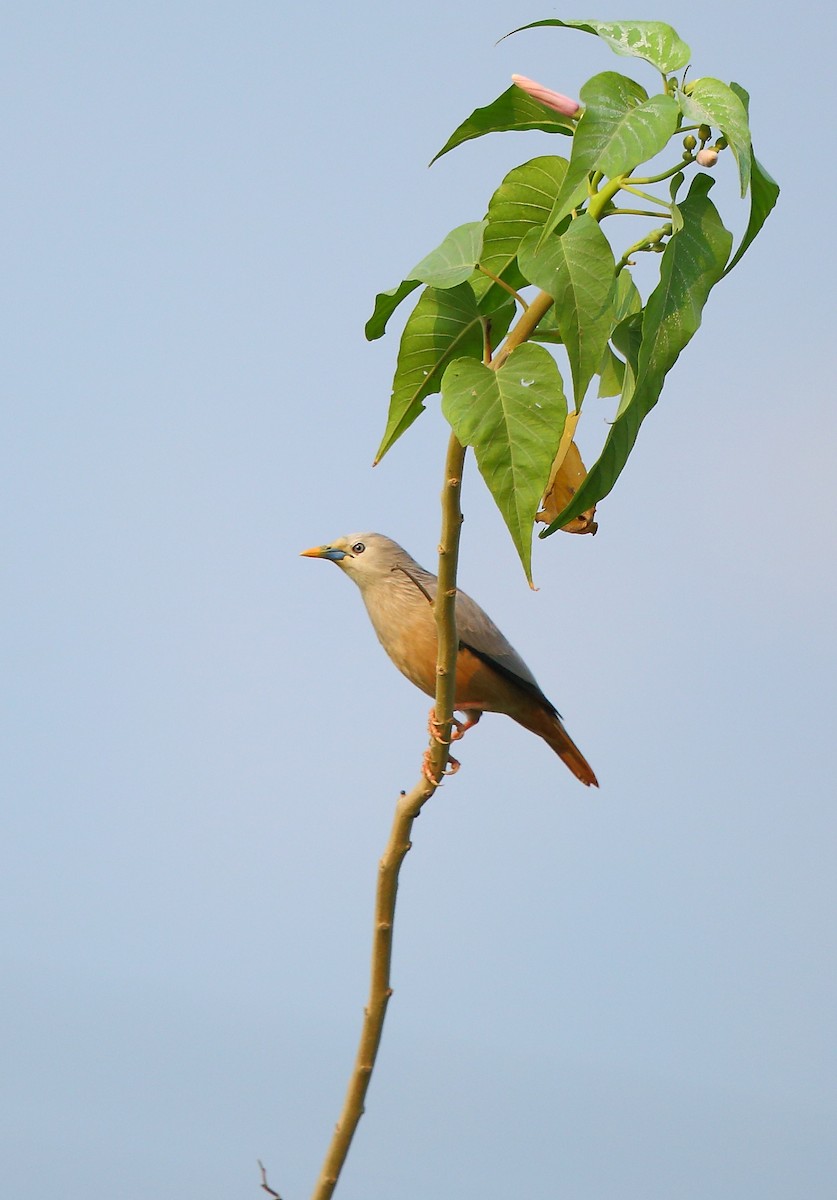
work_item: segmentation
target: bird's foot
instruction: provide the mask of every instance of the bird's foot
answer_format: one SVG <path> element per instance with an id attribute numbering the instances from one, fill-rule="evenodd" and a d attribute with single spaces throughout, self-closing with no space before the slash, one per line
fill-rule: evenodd
<path id="1" fill-rule="evenodd" d="M 436 720 L 435 708 L 432 708 L 429 713 L 428 724 L 428 731 L 434 739 L 444 745 L 448 745 L 452 742 L 460 740 L 470 728 L 477 724 L 482 714 L 480 710 L 472 710 L 467 713 L 466 720 L 462 721 L 453 716 L 451 720 L 452 725 L 451 736 L 448 740 L 442 738 L 442 724 Z"/>
<path id="2" fill-rule="evenodd" d="M 442 736 L 442 724 L 436 720 L 435 708 L 431 708 L 428 718 L 428 732 L 433 739 L 443 745 L 449 745 L 451 740 L 455 740 L 455 736 L 452 732 L 452 739 L 444 739 Z M 454 720 L 454 725 L 458 723 Z"/>
<path id="3" fill-rule="evenodd" d="M 443 777 L 453 775 L 457 773 L 461 765 L 457 759 L 449 756 L 447 765 L 438 779 L 433 773 L 430 760 L 431 754 L 430 748 L 424 752 L 421 771 L 424 777 L 435 787 L 441 786 Z"/>
<path id="4" fill-rule="evenodd" d="M 461 721 L 455 718 L 453 720 L 454 729 L 451 736 L 451 741 L 457 741 L 463 738 L 468 730 L 477 724 L 482 714 L 480 710 L 474 710 L 473 713 L 468 713 L 466 721 Z"/>

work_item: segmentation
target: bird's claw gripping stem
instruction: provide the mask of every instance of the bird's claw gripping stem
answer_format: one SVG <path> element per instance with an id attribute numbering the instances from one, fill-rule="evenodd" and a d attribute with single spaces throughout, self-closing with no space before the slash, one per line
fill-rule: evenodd
<path id="1" fill-rule="evenodd" d="M 456 740 L 458 729 L 456 732 L 452 729 L 451 734 L 451 738 L 445 740 L 442 736 L 442 723 L 436 720 L 435 708 L 431 708 L 428 719 L 428 732 L 433 739 L 443 745 L 449 745 L 452 740 Z M 456 727 L 459 723 L 452 717 L 452 726 Z"/>
<path id="2" fill-rule="evenodd" d="M 466 714 L 468 718 L 463 722 L 452 715 L 451 722 L 452 727 L 450 739 L 446 740 L 441 736 L 442 730 L 442 724 L 436 720 L 435 708 L 432 708 L 429 713 L 428 724 L 428 733 L 437 741 L 444 745 L 448 745 L 463 738 L 466 732 L 477 723 L 482 713 L 479 713 L 475 716 Z"/>
<path id="3" fill-rule="evenodd" d="M 449 757 L 446 767 L 441 774 L 441 779 L 434 776 L 431 766 L 430 760 L 431 752 L 429 748 L 424 752 L 422 763 L 422 775 L 435 787 L 441 786 L 443 777 L 456 774 L 460 768 L 460 762 L 453 757 Z"/>

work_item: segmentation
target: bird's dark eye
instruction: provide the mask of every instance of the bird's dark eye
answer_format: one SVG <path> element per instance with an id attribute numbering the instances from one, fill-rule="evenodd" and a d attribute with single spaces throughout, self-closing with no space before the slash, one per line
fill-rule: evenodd
<path id="1" fill-rule="evenodd" d="M 361 542 L 356 542 L 351 548 L 354 553 L 359 555 L 363 553 L 365 549 L 365 544 Z"/>

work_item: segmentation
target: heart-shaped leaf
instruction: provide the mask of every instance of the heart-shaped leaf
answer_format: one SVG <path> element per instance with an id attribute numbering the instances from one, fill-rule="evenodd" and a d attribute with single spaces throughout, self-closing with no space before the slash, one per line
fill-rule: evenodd
<path id="1" fill-rule="evenodd" d="M 570 360 L 576 410 L 580 409 L 590 381 L 599 368 L 614 323 L 613 304 L 615 281 L 615 264 L 612 250 L 598 223 L 585 213 L 572 220 L 561 236 L 552 236 L 539 246 L 540 232 L 534 229 L 524 240 L 518 256 L 521 270 L 530 281 L 553 297 L 556 321 Z"/>
<path id="2" fill-rule="evenodd" d="M 663 149 L 676 129 L 679 113 L 677 101 L 672 96 L 656 95 L 649 98 L 643 88 L 632 79 L 614 72 L 605 72 L 593 77 L 581 88 L 581 97 L 586 106 L 575 133 L 569 168 L 543 232 L 543 238 L 547 237 L 567 214 L 584 199 L 589 173 L 599 171 L 609 178 L 615 178 L 651 158 Z"/>
<path id="3" fill-rule="evenodd" d="M 505 520 L 523 564 L 527 577 L 531 584 L 531 540 L 534 521 L 561 438 L 568 408 L 558 367 L 548 350 L 526 343 L 515 350 L 497 371 L 469 358 L 454 360 L 445 371 L 442 384 L 442 411 L 460 442 L 473 447 L 478 467 Z"/>
<path id="4" fill-rule="evenodd" d="M 394 378 L 386 429 L 375 459 L 376 464 L 424 410 L 423 399 L 440 390 L 443 370 L 453 357 L 470 356 L 480 361 L 483 355 L 485 317 L 481 312 L 472 288 L 465 282 L 453 288 L 443 289 L 426 288 L 408 319 L 402 335 Z M 500 332 L 508 326 L 514 312 L 514 304 L 510 299 L 504 313 L 495 313 L 491 319 Z"/>
<path id="5" fill-rule="evenodd" d="M 486 221 L 466 223 L 452 230 L 438 247 L 423 259 L 409 272 L 408 277 L 395 288 L 377 295 L 373 313 L 365 325 L 366 340 L 376 340 L 384 334 L 389 319 L 401 302 L 422 283 L 436 288 L 450 288 L 470 279 L 481 253 Z"/>
<path id="6" fill-rule="evenodd" d="M 464 223 L 450 232 L 436 249 L 422 259 L 408 274 L 408 280 L 416 280 L 435 288 L 449 288 L 466 281 L 471 274 L 482 253 L 483 238 L 487 225 L 486 221 Z"/>
<path id="7" fill-rule="evenodd" d="M 577 29 L 602 38 L 617 54 L 641 58 L 650 63 L 666 75 L 687 65 L 691 56 L 690 48 L 669 24 L 655 21 L 624 21 L 608 22 L 593 20 L 571 20 L 545 19 L 528 24 L 512 32 L 539 27 L 553 26 Z"/>
<path id="8" fill-rule="evenodd" d="M 517 289 L 527 281 L 519 271 L 509 271 L 515 261 L 521 241 L 531 229 L 542 227 L 548 216 L 567 169 L 567 160 L 559 156 L 542 156 L 522 164 L 508 173 L 493 195 L 488 208 L 487 223 L 479 265 Z"/>

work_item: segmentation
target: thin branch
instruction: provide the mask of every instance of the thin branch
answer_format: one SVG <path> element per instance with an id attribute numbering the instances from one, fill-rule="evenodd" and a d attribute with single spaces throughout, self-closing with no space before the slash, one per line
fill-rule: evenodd
<path id="1" fill-rule="evenodd" d="M 460 536 L 463 518 L 460 504 L 461 486 L 466 448 L 451 433 L 446 457 L 444 482 L 441 496 L 442 512 L 442 527 L 439 548 L 438 581 L 434 609 L 437 631 L 436 693 L 434 711 L 440 738 L 432 737 L 428 765 L 433 778 L 440 779 L 448 761 L 452 726 L 458 641 L 455 616 L 456 586 Z"/>
<path id="2" fill-rule="evenodd" d="M 661 215 L 659 210 L 654 211 L 641 209 L 621 208 L 612 208 L 602 215 L 602 219 L 617 215 L 627 215 L 648 217 L 658 219 Z"/>
<path id="3" fill-rule="evenodd" d="M 281 1200 L 280 1194 L 268 1184 L 267 1179 L 266 1169 L 260 1160 L 257 1160 L 258 1166 L 260 1171 L 261 1179 L 260 1187 L 276 1200 Z"/>
<path id="4" fill-rule="evenodd" d="M 378 1052 L 387 1007 L 392 991 L 390 980 L 394 917 L 400 868 L 409 849 L 413 822 L 438 786 L 423 776 L 409 793 L 402 793 L 397 802 L 390 836 L 380 862 L 376 891 L 370 989 L 362 1025 L 360 1041 L 343 1106 L 311 1200 L 328 1200 L 332 1196 L 363 1112 L 365 1099 Z M 438 634 L 437 682 L 435 705 L 441 740 L 432 737 L 427 762 L 432 777 L 441 780 L 449 759 L 449 743 L 453 712 L 457 642 L 454 610 L 461 515 L 460 502 L 461 480 L 465 449 L 452 434 L 446 459 L 442 503 L 442 533 L 440 543 L 439 579 L 435 605 Z"/>
<path id="5" fill-rule="evenodd" d="M 380 862 L 376 891 L 370 989 L 355 1061 L 343 1105 L 311 1200 L 331 1200 L 364 1109 L 364 1103 L 380 1044 L 386 1010 L 392 990 L 390 981 L 394 918 L 399 874 L 404 859 L 411 847 L 412 824 L 439 785 L 431 779 L 441 781 L 449 763 L 458 647 L 455 612 L 457 570 L 461 528 L 461 484 L 466 449 L 452 432 L 448 444 L 441 501 L 442 513 L 438 577 L 434 610 L 437 628 L 437 651 L 435 717 L 439 737 L 432 735 L 426 761 L 428 778 L 423 776 L 409 793 L 402 793 L 397 802 L 390 836 Z M 553 303 L 553 298 L 543 291 L 531 303 L 506 338 L 500 351 L 492 360 L 488 329 L 486 333 L 484 361 L 496 371 L 516 347 L 526 341 Z"/>
<path id="6" fill-rule="evenodd" d="M 541 320 L 554 302 L 553 297 L 542 290 L 531 302 L 528 308 L 509 332 L 490 365 L 495 370 L 499 369 L 515 349 L 529 338 Z"/>
<path id="7" fill-rule="evenodd" d="M 644 191 L 626 182 L 622 186 L 624 190 L 633 194 L 648 202 L 659 206 L 665 209 L 671 210 L 671 203 Z"/>
<path id="8" fill-rule="evenodd" d="M 667 224 L 647 234 L 627 249 L 616 264 L 615 269 L 615 274 L 619 274 L 626 265 L 634 265 L 631 258 L 633 254 L 642 252 L 659 250 L 665 237 L 671 234 L 671 225 Z"/>
<path id="9" fill-rule="evenodd" d="M 433 784 L 423 777 L 409 793 L 402 793 L 398 799 L 389 839 L 379 865 L 375 907 L 370 989 L 368 1002 L 365 1008 L 359 1045 L 343 1106 L 318 1179 L 312 1194 L 312 1200 L 327 1200 L 332 1196 L 363 1111 L 365 1098 L 379 1047 L 387 1005 L 392 992 L 390 981 L 393 924 L 399 872 L 403 860 L 411 846 L 410 835 L 414 819 L 435 790 Z"/>
<path id="10" fill-rule="evenodd" d="M 497 285 L 503 289 L 519 303 L 525 311 L 528 307 L 528 303 L 513 287 L 480 264 L 477 264 L 477 269 L 493 281 Z"/>
<path id="11" fill-rule="evenodd" d="M 638 177 L 632 176 L 632 183 L 639 185 L 646 185 L 662 181 L 675 175 L 686 167 L 692 164 L 695 160 L 695 155 L 688 151 L 682 156 L 680 161 L 668 169 L 660 173 L 644 177 Z"/>
<path id="12" fill-rule="evenodd" d="M 621 189 L 630 175 L 630 171 L 622 175 L 618 175 L 600 187 L 590 199 L 587 208 L 588 215 L 598 221 Z"/>

